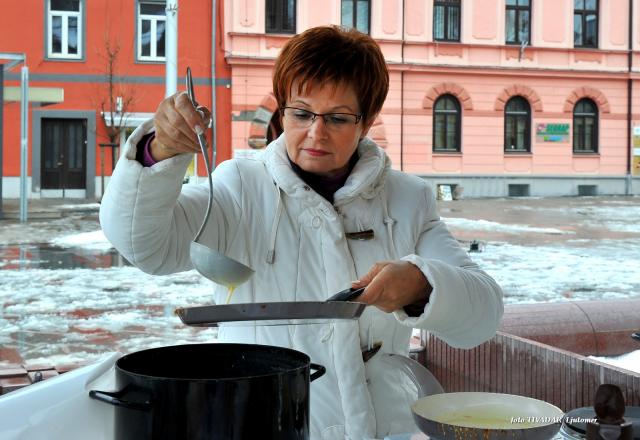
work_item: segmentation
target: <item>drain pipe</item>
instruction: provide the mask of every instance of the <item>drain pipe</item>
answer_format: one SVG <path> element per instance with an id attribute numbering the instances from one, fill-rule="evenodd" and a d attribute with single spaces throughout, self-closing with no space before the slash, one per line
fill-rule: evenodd
<path id="1" fill-rule="evenodd" d="M 216 60 L 218 43 L 217 38 L 217 0 L 212 0 L 212 31 L 211 66 L 211 93 L 212 97 L 211 108 L 212 119 L 211 124 L 212 137 L 211 146 L 211 152 L 212 156 L 211 165 L 211 172 L 216 168 L 217 151 L 216 130 L 217 111 L 216 106 L 217 97 L 216 90 L 216 74 L 217 64 Z"/>
<path id="2" fill-rule="evenodd" d="M 404 171 L 404 73 L 404 57 L 405 35 L 405 0 L 402 0 L 402 6 L 401 43 L 401 61 L 400 84 L 401 88 L 400 101 L 400 171 Z"/>
<path id="3" fill-rule="evenodd" d="M 0 63 L 0 220 L 4 219 L 3 208 L 2 182 L 3 180 L 3 124 L 4 92 L 4 64 Z"/>
<path id="4" fill-rule="evenodd" d="M 633 4 L 634 0 L 629 0 L 628 38 L 628 43 L 629 47 L 628 52 L 628 68 L 627 91 L 627 164 L 626 189 L 626 195 L 631 195 L 632 189 L 632 161 L 633 149 L 632 118 L 632 106 L 633 84 L 632 74 L 633 60 Z"/>

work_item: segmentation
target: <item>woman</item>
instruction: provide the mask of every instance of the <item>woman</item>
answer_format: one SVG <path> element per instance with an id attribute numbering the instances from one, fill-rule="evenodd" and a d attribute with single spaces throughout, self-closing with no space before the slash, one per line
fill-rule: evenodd
<path id="1" fill-rule="evenodd" d="M 277 59 L 273 76 L 274 92 L 281 111 L 284 133 L 256 159 L 236 159 L 224 162 L 214 171 L 214 203 L 211 220 L 200 241 L 255 269 L 254 277 L 236 289 L 232 302 L 295 301 L 323 300 L 348 286 L 368 286 L 358 300 L 370 305 L 359 320 L 298 326 L 221 327 L 219 336 L 222 340 L 285 346 L 306 352 L 313 361 L 327 366 L 327 374 L 311 386 L 311 435 L 313 439 L 366 439 L 415 430 L 409 406 L 416 397 L 405 374 L 384 360 L 392 354 L 407 355 L 412 328 L 426 329 L 456 347 L 472 347 L 494 336 L 503 310 L 501 289 L 471 261 L 439 219 L 433 193 L 423 179 L 392 170 L 385 152 L 365 136 L 383 105 L 390 80 L 382 53 L 370 36 L 336 27 L 317 27 L 291 38 Z M 203 128 L 207 119 L 193 109 L 184 92 L 163 100 L 153 119 L 137 129 L 128 141 L 125 159 L 119 162 L 102 203 L 100 217 L 105 234 L 126 258 L 145 272 L 163 274 L 191 269 L 189 245 L 203 219 L 209 186 L 182 185 L 182 179 L 193 152 L 199 152 L 195 132 Z M 218 285 L 214 302 L 225 303 L 226 289 Z M 353 233 L 367 231 L 368 240 L 355 240 Z M 363 356 L 372 347 L 380 347 L 378 354 Z"/>

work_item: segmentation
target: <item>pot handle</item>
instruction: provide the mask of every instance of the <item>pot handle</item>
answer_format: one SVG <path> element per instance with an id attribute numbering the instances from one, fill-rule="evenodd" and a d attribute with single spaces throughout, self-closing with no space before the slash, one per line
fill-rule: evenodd
<path id="1" fill-rule="evenodd" d="M 310 369 L 312 369 L 317 370 L 311 374 L 310 377 L 310 382 L 314 381 L 314 380 L 319 378 L 325 374 L 327 369 L 323 366 L 318 364 L 312 363 L 310 363 Z"/>
<path id="2" fill-rule="evenodd" d="M 123 396 L 129 392 L 125 389 L 115 392 L 109 392 L 96 390 L 92 390 L 89 392 L 89 396 L 94 399 L 116 406 L 134 410 L 149 411 L 152 406 L 150 399 L 148 397 L 141 401 L 133 401 L 124 399 Z"/>

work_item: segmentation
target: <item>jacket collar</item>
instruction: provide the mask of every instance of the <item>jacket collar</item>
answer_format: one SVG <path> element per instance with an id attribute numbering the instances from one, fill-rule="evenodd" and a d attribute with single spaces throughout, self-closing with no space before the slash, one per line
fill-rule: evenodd
<path id="1" fill-rule="evenodd" d="M 359 159 L 342 188 L 338 189 L 334 196 L 334 204 L 344 203 L 358 196 L 366 198 L 373 198 L 379 193 L 386 173 L 390 167 L 390 160 L 384 151 L 368 138 L 365 138 L 358 143 L 358 151 Z M 287 156 L 284 133 L 268 145 L 264 152 L 263 159 L 267 168 L 277 185 L 289 196 L 294 196 L 304 189 L 305 184 L 292 169 Z"/>

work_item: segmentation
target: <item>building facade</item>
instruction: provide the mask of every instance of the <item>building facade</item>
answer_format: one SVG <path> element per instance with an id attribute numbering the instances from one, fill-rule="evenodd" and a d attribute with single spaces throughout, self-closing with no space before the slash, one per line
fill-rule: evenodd
<path id="1" fill-rule="evenodd" d="M 396 168 L 419 175 L 437 185 L 449 186 L 455 194 L 471 197 L 489 196 L 625 194 L 640 194 L 640 19 L 640 0 L 327 0 L 319 3 L 306 0 L 225 0 L 225 46 L 232 79 L 232 144 L 235 156 L 261 148 L 280 132 L 277 104 L 272 96 L 270 75 L 275 57 L 290 35 L 316 25 L 335 24 L 355 27 L 377 39 L 389 64 L 391 82 L 389 96 L 369 135 L 386 149 Z M 632 134 L 635 126 L 637 146 L 634 151 Z"/>
<path id="2" fill-rule="evenodd" d="M 640 0 L 281 0 L 180 0 L 177 10 L 179 90 L 187 66 L 192 66 L 199 103 L 211 107 L 215 95 L 216 161 L 254 154 L 281 133 L 280 116 L 272 93 L 271 70 L 280 49 L 292 35 L 317 25 L 338 24 L 368 32 L 380 45 L 390 67 L 390 93 L 369 135 L 388 152 L 395 168 L 422 176 L 433 184 L 465 197 L 615 194 L 640 194 Z M 167 10 L 178 4 L 178 0 L 28 0 L 7 2 L 0 17 L 0 53 L 24 54 L 30 75 L 28 187 L 30 197 L 100 197 L 125 136 L 144 119 L 150 117 L 165 94 L 165 30 Z M 20 110 L 16 89 L 20 84 L 20 65 L 4 72 L 4 100 L 0 142 L 3 198 L 19 197 L 20 174 Z M 203 176 L 204 166 L 199 159 L 195 173 Z"/>
<path id="3" fill-rule="evenodd" d="M 29 68 L 28 197 L 74 197 L 99 198 L 106 185 L 124 139 L 140 122 L 152 116 L 165 94 L 165 41 L 167 13 L 177 13 L 178 45 L 177 54 L 178 90 L 184 90 L 184 78 L 187 66 L 192 67 L 197 101 L 210 108 L 216 90 L 217 126 L 228 128 L 216 130 L 217 159 L 230 157 L 230 75 L 221 45 L 213 43 L 224 8 L 221 3 L 215 15 L 211 0 L 181 0 L 175 12 L 177 1 L 169 2 L 153 0 L 26 0 L 3 2 L 3 11 L 0 15 L 0 54 L 22 54 L 27 61 L 4 72 L 4 98 L 0 142 L 3 199 L 20 197 L 20 106 L 18 90 L 21 77 L 21 65 Z M 204 176 L 204 163 L 200 158 L 195 172 Z M 0 55 L 0 62 L 9 67 L 9 62 Z"/>

